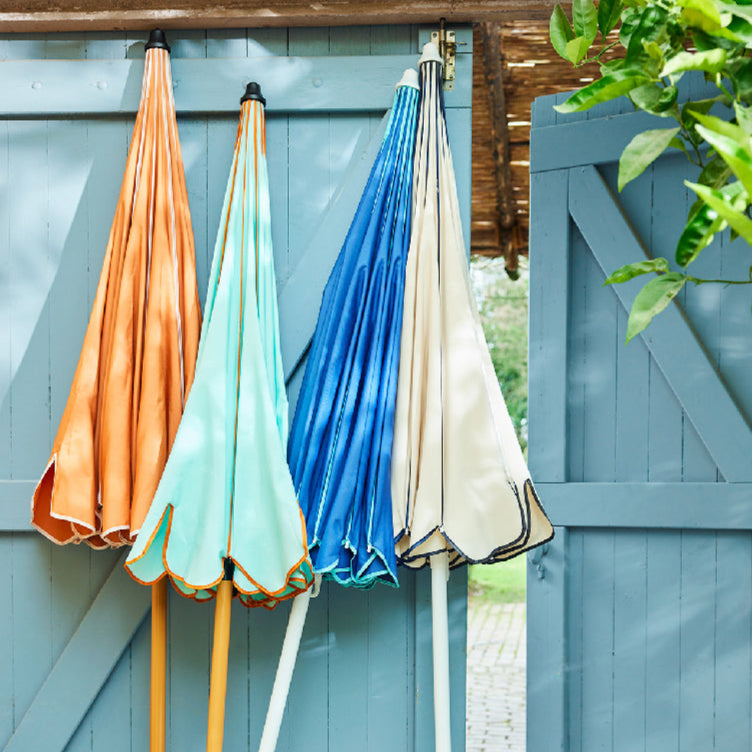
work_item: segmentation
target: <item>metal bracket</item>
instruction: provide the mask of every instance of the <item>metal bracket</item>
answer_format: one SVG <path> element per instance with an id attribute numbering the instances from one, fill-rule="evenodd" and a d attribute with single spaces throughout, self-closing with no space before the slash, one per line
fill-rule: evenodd
<path id="1" fill-rule="evenodd" d="M 444 89 L 448 91 L 452 90 L 454 86 L 455 72 L 455 59 L 457 46 L 455 32 L 445 30 L 445 18 L 440 18 L 440 30 L 431 32 L 431 41 L 437 45 L 440 54 L 444 61 L 443 71 Z"/>

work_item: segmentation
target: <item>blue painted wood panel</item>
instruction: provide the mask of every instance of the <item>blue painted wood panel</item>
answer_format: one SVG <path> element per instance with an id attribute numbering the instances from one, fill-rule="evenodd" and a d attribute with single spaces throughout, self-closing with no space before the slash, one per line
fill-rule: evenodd
<path id="1" fill-rule="evenodd" d="M 530 571 L 545 575 L 528 579 L 528 752 L 739 750 L 751 749 L 750 712 L 752 677 L 752 589 L 752 432 L 752 383 L 749 379 L 752 338 L 749 292 L 709 285 L 686 290 L 639 338 L 624 346 L 628 308 L 644 280 L 604 288 L 606 274 L 645 255 L 673 258 L 675 244 L 693 198 L 682 183 L 696 174 L 681 156 L 664 156 L 618 194 L 616 187 L 618 157 L 624 144 L 650 121 L 621 100 L 568 118 L 551 110 L 561 96 L 537 99 L 533 115 L 531 166 L 530 460 L 543 502 L 560 536 L 549 554 L 530 556 Z M 697 276 L 746 278 L 749 250 L 722 235 L 698 262 Z M 687 84 L 693 91 L 704 84 L 690 79 Z"/>
<path id="2" fill-rule="evenodd" d="M 14 35 L 0 38 L 1 86 L 62 73 L 64 65 L 90 76 L 105 72 L 122 82 L 124 95 L 99 105 L 90 95 L 113 93 L 107 86 L 85 94 L 71 79 L 60 116 L 50 117 L 48 104 L 29 110 L 29 97 L 3 98 L 5 113 L 27 111 L 23 119 L 0 117 L 0 641 L 0 747 L 18 750 L 143 750 L 148 745 L 149 624 L 147 591 L 122 580 L 117 552 L 92 552 L 83 547 L 56 547 L 28 528 L 29 496 L 44 465 L 67 397 L 94 294 L 122 176 L 138 94 L 145 33 L 87 34 Z M 293 405 L 323 287 L 379 143 L 384 113 L 405 63 L 417 64 L 419 46 L 430 30 L 407 26 L 343 28 L 191 31 L 170 33 L 181 107 L 179 127 L 195 236 L 200 295 L 203 299 L 236 130 L 239 87 L 221 107 L 214 106 L 206 82 L 219 71 L 258 72 L 287 69 L 300 79 L 286 89 L 284 103 L 275 109 L 271 90 L 267 135 L 275 258 L 287 368 Z M 278 747 L 287 750 L 400 750 L 426 752 L 433 747 L 430 593 L 428 573 L 401 572 L 402 588 L 362 593 L 326 586 L 311 605 Z M 257 749 L 290 605 L 268 614 L 233 606 L 225 746 L 227 750 Z M 170 594 L 168 622 L 168 749 L 188 752 L 204 748 L 213 608 Z M 470 78 L 473 48 L 467 43 L 458 59 L 458 82 L 446 101 L 466 237 L 470 225 Z M 451 671 L 454 750 L 464 750 L 466 582 L 461 571 L 450 579 Z M 357 102 L 342 87 L 342 69 L 353 82 L 389 80 L 388 90 Z M 128 623 L 94 640 L 113 601 L 128 609 Z M 53 715 L 65 706 L 76 711 L 70 730 L 55 726 Z M 313 62 L 307 77 L 288 58 Z M 315 269 L 302 296 L 302 269 Z M 323 90 L 313 108 L 304 93 Z M 312 78 L 341 72 L 317 86 Z M 459 29 L 462 42 L 471 40 L 470 29 Z M 86 680 L 79 676 L 82 660 L 87 663 Z"/>

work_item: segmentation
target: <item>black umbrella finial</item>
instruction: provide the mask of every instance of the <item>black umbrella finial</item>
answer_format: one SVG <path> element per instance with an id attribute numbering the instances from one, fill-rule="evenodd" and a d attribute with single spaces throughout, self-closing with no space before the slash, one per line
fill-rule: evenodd
<path id="1" fill-rule="evenodd" d="M 244 94 L 240 101 L 241 105 L 248 100 L 256 100 L 260 101 L 262 105 L 266 106 L 266 100 L 262 95 L 260 86 L 257 82 L 253 81 L 248 83 Z"/>
<path id="2" fill-rule="evenodd" d="M 164 49 L 170 54 L 171 49 L 167 42 L 165 33 L 160 29 L 155 29 L 151 31 L 149 39 L 144 48 L 148 50 L 153 48 Z"/>

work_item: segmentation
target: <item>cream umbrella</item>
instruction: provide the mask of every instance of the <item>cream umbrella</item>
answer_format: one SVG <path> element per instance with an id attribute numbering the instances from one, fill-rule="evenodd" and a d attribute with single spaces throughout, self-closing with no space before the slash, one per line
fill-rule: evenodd
<path id="1" fill-rule="evenodd" d="M 450 750 L 448 645 L 446 584 L 450 568 L 469 563 L 490 563 L 509 558 L 550 539 L 554 532 L 540 505 L 494 372 L 471 288 L 443 102 L 442 60 L 434 43 L 426 44 L 420 64 L 420 102 L 414 171 L 412 234 L 407 262 L 403 322 L 392 457 L 392 488 L 395 543 L 399 563 L 416 569 L 431 564 L 432 588 L 436 749 L 445 752 Z"/>

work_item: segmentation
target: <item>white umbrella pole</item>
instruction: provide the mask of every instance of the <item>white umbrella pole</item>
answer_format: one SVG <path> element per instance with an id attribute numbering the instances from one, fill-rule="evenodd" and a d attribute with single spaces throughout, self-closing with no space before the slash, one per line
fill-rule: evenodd
<path id="1" fill-rule="evenodd" d="M 281 654 L 260 743 L 259 752 L 274 752 L 277 743 L 302 634 L 312 593 L 311 589 L 296 597 L 293 601 Z M 320 576 L 316 575 L 317 581 L 314 589 L 318 591 L 318 583 Z"/>
<path id="2" fill-rule="evenodd" d="M 431 556 L 432 619 L 433 630 L 434 713 L 435 725 L 435 752 L 451 752 L 450 695 L 449 672 L 449 652 L 447 590 L 447 584 L 449 573 L 447 553 Z"/>

